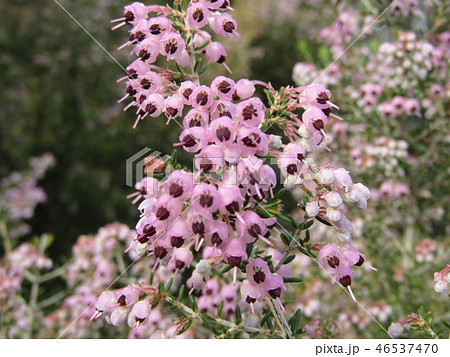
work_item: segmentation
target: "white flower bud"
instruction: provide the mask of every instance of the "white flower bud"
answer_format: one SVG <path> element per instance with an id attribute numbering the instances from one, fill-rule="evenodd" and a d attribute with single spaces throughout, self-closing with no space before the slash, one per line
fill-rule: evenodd
<path id="1" fill-rule="evenodd" d="M 299 131 L 300 136 L 306 139 L 310 139 L 312 136 L 312 134 L 308 132 L 305 125 L 301 125 L 299 128 L 298 133 Z"/>
<path id="2" fill-rule="evenodd" d="M 356 183 L 353 187 L 359 191 L 364 199 L 367 200 L 369 200 L 370 196 L 370 191 L 366 186 L 361 183 Z"/>
<path id="3" fill-rule="evenodd" d="M 282 145 L 282 143 L 281 136 L 275 135 L 269 135 L 269 147 L 275 149 L 279 149 Z"/>
<path id="4" fill-rule="evenodd" d="M 204 276 L 209 274 L 211 270 L 211 266 L 207 259 L 203 259 L 198 262 L 195 268 L 195 269 L 198 273 Z"/>
<path id="5" fill-rule="evenodd" d="M 328 204 L 330 206 L 334 208 L 338 208 L 343 202 L 341 195 L 337 192 L 334 191 L 324 195 L 324 198 Z"/>
<path id="6" fill-rule="evenodd" d="M 297 175 L 291 175 L 287 176 L 284 182 L 284 187 L 288 190 L 292 190 L 298 186 L 301 182 L 301 178 Z"/>
<path id="7" fill-rule="evenodd" d="M 346 192 L 344 195 L 345 200 L 350 203 L 353 204 L 357 203 L 362 197 L 362 195 L 358 190 L 353 187 L 350 191 Z"/>
<path id="8" fill-rule="evenodd" d="M 366 200 L 362 197 L 355 205 L 355 207 L 360 208 L 358 209 L 363 209 L 367 208 L 367 200 Z"/>
<path id="9" fill-rule="evenodd" d="M 393 323 L 389 326 L 388 331 L 389 335 L 390 335 L 395 338 L 397 338 L 401 336 L 403 334 L 404 330 L 403 326 L 401 324 L 397 323 Z"/>
<path id="10" fill-rule="evenodd" d="M 342 243 L 349 243 L 351 240 L 351 233 L 347 230 L 341 232 L 337 232 L 337 239 Z"/>
<path id="11" fill-rule="evenodd" d="M 334 174 L 332 170 L 327 169 L 323 169 L 322 171 L 321 169 L 318 175 L 318 180 L 320 184 L 327 185 L 331 184 L 334 180 Z"/>
<path id="12" fill-rule="evenodd" d="M 435 283 L 434 288 L 434 290 L 438 293 L 442 293 L 446 291 L 448 289 L 448 285 L 445 281 L 441 280 L 439 280 Z"/>
<path id="13" fill-rule="evenodd" d="M 115 326 L 118 326 L 124 323 L 127 319 L 127 317 L 129 309 L 125 307 L 117 307 L 112 313 L 110 319 L 110 323 Z"/>
<path id="14" fill-rule="evenodd" d="M 334 222 L 339 221 L 341 217 L 341 212 L 338 210 L 330 208 L 328 208 L 326 212 L 326 214 L 327 218 Z"/>
<path id="15" fill-rule="evenodd" d="M 334 183 L 338 188 L 349 187 L 352 183 L 352 179 L 347 170 L 341 168 L 334 171 Z"/>
<path id="16" fill-rule="evenodd" d="M 308 217 L 314 217 L 318 215 L 319 211 L 319 207 L 316 201 L 312 202 L 309 202 L 307 203 L 305 208 L 306 214 Z"/>

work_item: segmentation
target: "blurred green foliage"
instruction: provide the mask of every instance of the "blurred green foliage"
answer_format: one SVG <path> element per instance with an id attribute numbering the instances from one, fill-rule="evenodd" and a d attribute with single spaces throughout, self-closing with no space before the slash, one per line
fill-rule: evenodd
<path id="1" fill-rule="evenodd" d="M 50 251 L 54 258 L 68 254 L 75 239 L 82 233 L 93 232 L 106 223 L 117 220 L 133 225 L 136 220 L 137 211 L 124 197 L 133 190 L 125 185 L 125 160 L 146 146 L 164 153 L 172 152 L 167 136 L 176 136 L 177 130 L 172 125 L 173 133 L 159 119 L 142 121 L 137 131 L 131 129 L 135 116 L 131 109 L 127 114 L 122 111 L 123 105 L 115 103 L 124 93 L 124 84 L 117 85 L 114 80 L 123 76 L 125 71 L 55 2 L 44 0 L 29 1 L 19 0 L 0 4 L 0 64 L 1 68 L 0 93 L 0 177 L 4 177 L 13 170 L 22 170 L 30 156 L 51 152 L 56 158 L 56 165 L 41 183 L 48 196 L 48 203 L 39 207 L 32 222 L 33 234 L 52 232 L 57 237 Z M 124 30 L 111 32 L 109 20 L 121 16 L 124 1 L 64 1 L 59 3 L 124 67 L 130 62 L 126 51 L 119 52 L 115 49 L 127 39 Z"/>

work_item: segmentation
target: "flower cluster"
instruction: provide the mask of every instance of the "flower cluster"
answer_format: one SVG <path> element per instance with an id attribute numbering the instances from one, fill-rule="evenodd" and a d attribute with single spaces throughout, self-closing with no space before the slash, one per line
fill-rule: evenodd
<path id="1" fill-rule="evenodd" d="M 336 231 L 338 240 L 344 243 L 350 242 L 353 230 L 353 226 L 345 214 L 346 210 L 345 202 L 359 209 L 366 209 L 370 195 L 369 189 L 360 183 L 352 184 L 352 179 L 347 170 L 330 166 L 325 166 L 317 170 L 311 178 L 317 185 L 309 187 L 314 197 L 305 205 L 306 215 L 310 217 L 314 217 L 319 216 L 332 223 Z"/>
<path id="2" fill-rule="evenodd" d="M 319 264 L 330 276 L 333 284 L 339 283 L 346 287 L 350 286 L 352 277 L 354 276 L 353 266 L 360 266 L 364 263 L 364 259 L 357 249 L 351 245 L 348 245 L 342 248 L 339 247 L 334 244 L 329 244 L 320 249 L 319 258 Z"/>
<path id="3" fill-rule="evenodd" d="M 403 115 L 408 116 L 414 116 L 421 117 L 420 109 L 420 104 L 418 100 L 414 98 L 405 98 L 397 96 L 390 100 L 381 104 L 380 107 L 380 111 L 382 115 L 385 119 L 394 119 L 398 117 Z"/>
<path id="4" fill-rule="evenodd" d="M 366 143 L 355 146 L 351 152 L 351 156 L 354 161 L 355 166 L 362 171 L 375 167 L 377 167 L 384 171 L 386 176 L 391 175 L 394 171 L 399 176 L 404 176 L 404 173 L 401 167 L 399 167 L 399 163 L 407 159 L 408 157 L 408 143 L 404 140 L 397 140 L 387 137 L 376 137 L 372 143 Z"/>
<path id="5" fill-rule="evenodd" d="M 165 116 L 167 123 L 182 118 L 182 130 L 175 145 L 194 155 L 194 173 L 180 167 L 173 157 L 167 162 L 154 157 L 148 158 L 145 178 L 136 184 L 133 203 L 139 202 L 141 217 L 136 226 L 136 234 L 126 250 L 135 257 L 148 256 L 152 269 L 150 285 L 132 285 L 102 294 L 96 305 L 95 318 L 103 314 L 112 325 L 128 325 L 136 336 L 150 336 L 153 307 L 162 302 L 183 310 L 194 319 L 198 318 L 195 309 L 208 316 L 207 321 L 223 326 L 222 310 L 228 319 L 227 326 L 249 332 L 250 326 L 228 325 L 241 322 L 240 310 L 256 315 L 270 307 L 278 311 L 277 320 L 283 336 L 289 337 L 293 334 L 285 319 L 282 292 L 287 289 L 286 282 L 298 280 L 285 265 L 296 257 L 287 255 L 301 243 L 282 234 L 276 227 L 283 218 L 276 171 L 266 160 L 269 156 L 276 161 L 286 188 L 302 187 L 307 194 L 303 200 L 305 230 L 317 219 L 336 228 L 341 241 L 347 243 L 351 240 L 351 223 L 345 215 L 344 201 L 363 210 L 371 193 L 363 184 L 353 184 L 348 172 L 342 168 L 316 165 L 308 156 L 315 152 L 329 140 L 325 130 L 329 121 L 343 120 L 331 111 L 338 106 L 331 102 L 331 92 L 319 84 L 276 90 L 269 84 L 244 78 L 236 81 L 226 76 L 215 77 L 209 85 L 200 84 L 199 76 L 205 71 L 201 57 L 204 53 L 208 63 L 225 63 L 226 51 L 203 29 L 207 24 L 217 36 L 237 37 L 237 24 L 226 11 L 229 1 L 184 1 L 171 8 L 134 3 L 125 7 L 122 23 L 131 25 L 129 41 L 120 47 L 134 46 L 133 53 L 139 57 L 127 69 L 127 96 L 134 100 L 125 107 L 137 106 L 137 123 L 147 117 Z M 183 334 L 191 324 L 181 317 L 168 326 L 162 335 L 169 336 L 168 328 L 175 328 L 176 334 Z M 364 263 L 359 257 L 353 263 L 353 256 L 343 259 L 338 274 L 353 275 L 350 266 Z M 176 62 L 176 71 L 159 67 L 153 64 L 159 54 Z M 190 295 L 198 296 L 194 309 L 183 304 L 183 290 L 187 285 Z M 266 94 L 268 106 L 255 94 L 255 85 L 260 85 Z M 266 133 L 273 124 L 281 129 L 283 136 Z M 253 326 L 260 318 L 246 315 L 246 322 Z M 287 219 L 298 230 L 302 230 L 295 220 Z M 339 278 L 344 286 L 349 286 L 351 281 Z M 311 246 L 302 250 L 312 257 Z M 344 250 L 354 253 L 351 246 L 344 246 Z M 177 300 L 171 296 L 172 291 L 181 297 Z M 239 304 L 238 291 L 242 294 Z"/>
<path id="6" fill-rule="evenodd" d="M 10 233 L 11 238 L 17 238 L 30 232 L 30 228 L 27 224 L 22 222 L 22 220 L 31 218 L 37 205 L 46 201 L 46 195 L 43 189 L 37 185 L 37 181 L 42 178 L 44 174 L 54 163 L 54 157 L 50 154 L 44 154 L 43 156 L 31 158 L 29 161 L 30 169 L 23 172 L 14 172 L 0 182 L 0 211 L 4 212 L 6 216 L 5 219 L 14 226 Z"/>
<path id="7" fill-rule="evenodd" d="M 419 82 L 425 79 L 433 69 L 434 63 L 433 59 L 435 48 L 431 43 L 417 41 L 415 34 L 410 32 L 399 33 L 398 42 L 388 42 L 382 43 L 375 58 L 368 65 L 368 69 L 373 75 L 373 81 L 380 84 L 386 88 L 400 88 L 404 90 L 408 90 L 417 86 Z"/>
<path id="8" fill-rule="evenodd" d="M 126 267 L 122 255 L 125 248 L 134 237 L 134 232 L 125 225 L 117 223 L 113 223 L 99 229 L 98 233 L 94 235 L 81 235 L 72 248 L 73 258 L 68 264 L 60 269 L 66 280 L 69 288 L 69 294 L 66 294 L 61 307 L 45 317 L 45 324 L 46 328 L 59 334 L 63 333 L 70 326 L 67 335 L 74 338 L 84 338 L 98 336 L 102 325 L 100 319 L 93 324 L 90 320 L 95 310 L 94 304 L 102 292 Z M 76 322 L 71 326 L 72 321 Z"/>
<path id="9" fill-rule="evenodd" d="M 320 32 L 320 36 L 324 43 L 330 45 L 332 53 L 336 56 L 340 56 L 346 47 L 357 34 L 360 29 L 359 20 L 360 22 L 360 12 L 356 10 L 351 11 L 342 11 L 339 15 L 337 19 L 328 27 L 323 28 Z"/>
<path id="10" fill-rule="evenodd" d="M 417 261 L 420 262 L 431 262 L 435 259 L 434 255 L 437 249 L 437 245 L 432 239 L 428 238 L 421 240 L 415 247 L 415 256 Z"/>

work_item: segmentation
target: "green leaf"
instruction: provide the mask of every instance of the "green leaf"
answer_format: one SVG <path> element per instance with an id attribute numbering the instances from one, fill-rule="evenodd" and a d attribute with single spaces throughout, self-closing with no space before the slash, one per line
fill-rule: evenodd
<path id="1" fill-rule="evenodd" d="M 277 192 L 275 193 L 274 198 L 274 199 L 278 199 L 282 197 L 286 191 L 286 189 L 282 188 Z"/>
<path id="2" fill-rule="evenodd" d="M 181 2 L 181 6 L 182 10 L 186 10 L 190 2 L 190 0 L 182 0 Z"/>
<path id="3" fill-rule="evenodd" d="M 305 240 L 304 238 L 303 243 L 305 243 L 309 242 L 310 238 L 310 231 L 308 230 L 306 231 Z"/>
<path id="4" fill-rule="evenodd" d="M 207 41 L 206 41 L 194 48 L 195 51 L 198 51 L 206 47 L 210 42 L 209 40 Z"/>
<path id="5" fill-rule="evenodd" d="M 316 258 L 316 256 L 312 253 L 308 251 L 304 248 L 301 246 L 299 246 L 299 251 L 308 256 L 314 258 Z"/>
<path id="6" fill-rule="evenodd" d="M 242 316 L 240 308 L 238 304 L 236 304 L 235 309 L 235 323 L 236 325 L 240 325 L 242 322 Z"/>
<path id="7" fill-rule="evenodd" d="M 254 241 L 253 243 L 247 244 L 246 250 L 247 256 L 251 256 L 251 253 L 254 246 Z"/>
<path id="8" fill-rule="evenodd" d="M 282 221 L 286 222 L 287 223 L 292 223 L 290 218 L 284 215 L 280 214 L 278 214 L 277 218 Z"/>
<path id="9" fill-rule="evenodd" d="M 323 66 L 327 66 L 330 61 L 331 54 L 329 48 L 325 46 L 320 46 L 318 51 L 318 55 L 321 62 L 322 62 Z"/>
<path id="10" fill-rule="evenodd" d="M 314 222 L 314 220 L 310 220 L 310 221 L 305 222 L 299 225 L 298 229 L 303 230 L 309 229 L 313 224 Z"/>
<path id="11" fill-rule="evenodd" d="M 286 234 L 281 234 L 281 238 L 283 242 L 286 246 L 289 246 L 292 239 L 291 236 L 285 235 Z"/>
<path id="12" fill-rule="evenodd" d="M 181 300 L 183 298 L 185 291 L 186 285 L 182 284 L 178 294 L 178 300 Z"/>
<path id="13" fill-rule="evenodd" d="M 316 219 L 320 222 L 328 226 L 332 226 L 333 225 L 319 216 L 316 216 L 315 219 Z"/>
<path id="14" fill-rule="evenodd" d="M 208 324 L 215 324 L 215 322 L 214 318 L 213 318 L 205 313 L 201 313 L 201 316 L 202 320 Z"/>
<path id="15" fill-rule="evenodd" d="M 301 278 L 291 277 L 284 277 L 283 280 L 285 283 L 299 283 L 303 281 Z"/>
<path id="16" fill-rule="evenodd" d="M 167 283 L 165 289 L 167 291 L 169 291 L 171 287 L 173 282 L 173 278 L 171 277 Z"/>
<path id="17" fill-rule="evenodd" d="M 294 260 L 296 256 L 294 255 L 289 255 L 289 257 L 288 255 L 282 264 L 284 265 L 288 264 Z"/>
<path id="18" fill-rule="evenodd" d="M 440 321 L 446 328 L 450 329 L 450 322 L 443 319 L 440 320 Z"/>
<path id="19" fill-rule="evenodd" d="M 183 68 L 176 62 L 175 61 L 175 65 L 179 73 L 180 72 L 181 74 L 185 74 L 185 72 Z"/>
<path id="20" fill-rule="evenodd" d="M 153 285 L 154 277 L 154 272 L 152 272 L 150 273 L 149 284 L 150 286 Z"/>
<path id="21" fill-rule="evenodd" d="M 285 215 L 289 218 L 290 222 L 296 229 L 298 228 L 298 224 L 297 222 L 292 215 L 289 214 Z"/>
<path id="22" fill-rule="evenodd" d="M 266 95 L 268 102 L 270 108 L 274 103 L 275 99 L 275 98 L 273 94 L 270 90 L 266 89 L 264 89 L 264 91 Z"/>
<path id="23" fill-rule="evenodd" d="M 220 305 L 218 307 L 217 311 L 217 315 L 220 319 L 221 315 L 224 305 L 224 301 L 221 301 Z"/>
<path id="24" fill-rule="evenodd" d="M 269 212 L 265 210 L 259 209 L 255 209 L 256 213 L 263 218 L 267 218 L 275 216 L 273 215 Z"/>
<path id="25" fill-rule="evenodd" d="M 291 319 L 289 324 L 291 328 L 291 330 L 294 335 L 298 333 L 299 331 L 299 326 L 300 320 L 302 316 L 302 312 L 301 309 L 297 309 L 297 310 Z"/>
<path id="26" fill-rule="evenodd" d="M 278 205 L 282 203 L 282 200 L 280 199 L 276 199 L 272 200 L 266 203 L 265 206 L 266 208 L 270 208 Z"/>
<path id="27" fill-rule="evenodd" d="M 200 69 L 203 65 L 203 62 L 201 58 L 195 63 L 194 70 L 197 74 L 198 73 Z"/>
<path id="28" fill-rule="evenodd" d="M 261 321 L 260 326 L 263 327 L 265 323 L 266 324 L 268 319 L 272 316 L 272 314 L 270 310 L 267 310 L 267 311 Z"/>
<path id="29" fill-rule="evenodd" d="M 178 331 L 177 335 L 180 335 L 187 331 L 187 329 L 191 326 L 192 322 L 192 321 L 193 320 L 189 319 L 180 330 L 181 331 Z"/>
<path id="30" fill-rule="evenodd" d="M 198 74 L 200 75 L 202 74 L 208 69 L 209 65 L 210 64 L 205 64 L 198 70 Z"/>
<path id="31" fill-rule="evenodd" d="M 177 159 L 178 151 L 176 150 L 174 150 L 169 160 L 172 166 L 176 166 L 177 164 Z"/>
<path id="32" fill-rule="evenodd" d="M 228 266 L 224 268 L 221 273 L 223 274 L 231 270 L 232 268 L 232 266 Z"/>

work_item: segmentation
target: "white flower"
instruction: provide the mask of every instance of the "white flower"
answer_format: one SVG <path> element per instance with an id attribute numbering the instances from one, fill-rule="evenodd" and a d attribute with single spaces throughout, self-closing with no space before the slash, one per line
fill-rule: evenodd
<path id="1" fill-rule="evenodd" d="M 319 211 L 319 207 L 317 203 L 317 202 L 313 201 L 315 202 L 309 202 L 306 204 L 306 208 L 305 208 L 307 216 L 310 217 L 314 217 L 318 215 Z"/>

